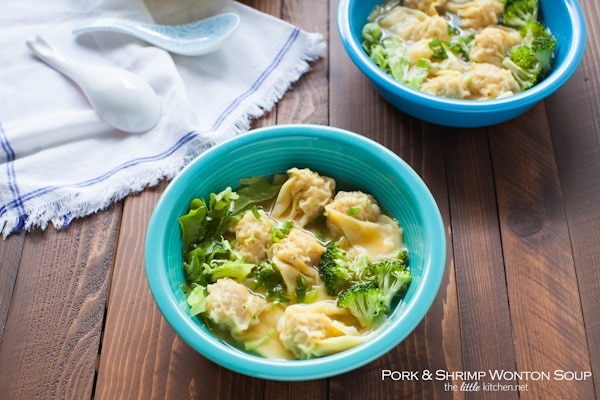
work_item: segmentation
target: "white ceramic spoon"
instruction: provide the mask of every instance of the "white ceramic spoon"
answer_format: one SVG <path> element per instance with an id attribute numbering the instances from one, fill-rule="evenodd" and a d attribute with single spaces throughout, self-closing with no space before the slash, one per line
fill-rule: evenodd
<path id="1" fill-rule="evenodd" d="M 67 58 L 58 52 L 40 36 L 36 35 L 26 41 L 27 45 L 37 57 L 71 79 L 80 86 L 89 101 L 96 111 L 104 120 L 118 129 L 126 132 L 137 133 L 144 132 L 154 127 L 160 118 L 161 112 L 160 100 L 150 85 L 140 77 L 124 69 L 113 67 L 86 65 Z"/>
<path id="2" fill-rule="evenodd" d="M 209 53 L 219 48 L 231 35 L 239 23 L 239 16 L 234 13 L 224 13 L 201 20 L 181 25 L 162 25 L 147 23 L 129 19 L 117 18 L 101 18 L 87 22 L 73 29 L 73 34 L 77 35 L 97 31 L 114 31 L 136 37 L 173 53 L 190 56 L 195 56 Z"/>

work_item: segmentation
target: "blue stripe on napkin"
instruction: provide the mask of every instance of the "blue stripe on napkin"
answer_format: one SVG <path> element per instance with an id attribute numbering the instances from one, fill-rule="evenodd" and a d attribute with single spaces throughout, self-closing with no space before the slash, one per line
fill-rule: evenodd
<path id="1" fill-rule="evenodd" d="M 8 186 L 13 200 L 4 205 L 0 206 L 0 218 L 15 209 L 19 223 L 5 235 L 21 230 L 24 226 L 28 217 L 25 208 L 25 203 L 33 199 L 64 188 L 81 188 L 91 186 L 107 179 L 118 172 L 140 164 L 159 161 L 168 157 L 183 147 L 199 135 L 206 133 L 217 131 L 221 126 L 228 116 L 232 114 L 242 101 L 257 91 L 273 71 L 277 68 L 300 34 L 300 29 L 295 28 L 271 62 L 246 91 L 235 99 L 231 103 L 216 120 L 212 127 L 208 131 L 201 133 L 194 131 L 188 132 L 169 148 L 162 152 L 152 156 L 137 158 L 124 163 L 101 175 L 78 183 L 66 186 L 48 186 L 40 188 L 21 196 L 18 188 L 17 177 L 14 168 L 15 156 L 0 120 L 0 143 L 6 156 L 6 173 Z M 73 218 L 66 214 L 63 218 L 65 228 Z M 208 143 L 199 150 L 203 151 L 210 147 L 212 143 Z M 4 228 L 0 226 L 0 231 Z"/>

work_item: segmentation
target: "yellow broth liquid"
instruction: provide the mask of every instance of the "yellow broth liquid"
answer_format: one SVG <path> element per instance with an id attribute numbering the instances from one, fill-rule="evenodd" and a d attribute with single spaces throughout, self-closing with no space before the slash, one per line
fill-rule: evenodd
<path id="1" fill-rule="evenodd" d="M 297 304 L 294 294 L 287 294 L 286 297 L 290 298 L 290 302 L 284 302 L 276 304 L 271 303 L 272 307 L 268 310 L 264 311 L 258 316 L 259 322 L 251 326 L 245 331 L 234 336 L 227 330 L 221 328 L 207 318 L 200 317 L 212 332 L 223 341 L 233 347 L 265 358 L 274 359 L 294 360 L 298 358 L 290 351 L 285 348 L 279 338 L 279 333 L 277 329 L 277 323 L 282 316 L 287 306 Z M 318 239 L 322 243 L 326 243 L 334 238 L 326 223 L 325 216 L 314 220 L 302 229 L 295 225 L 295 229 L 301 229 Z M 330 301 L 335 303 L 336 297 L 328 295 L 324 283 L 319 276 L 317 266 L 312 266 L 317 277 L 310 291 L 316 291 L 317 295 L 312 302 L 323 301 Z M 354 326 L 364 335 L 379 327 L 372 327 L 367 330 L 361 329 L 358 320 L 351 315 L 345 316 L 336 314 L 335 319 L 349 326 Z M 275 198 L 274 200 L 257 205 L 257 207 L 266 213 L 272 220 L 282 222 L 271 216 L 271 211 L 275 203 Z M 336 181 L 336 193 L 341 190 L 350 191 L 355 190 L 346 182 Z M 264 294 L 253 291 L 253 283 L 250 279 L 242 283 L 255 294 L 265 298 Z M 250 350 L 245 349 L 245 343 L 252 343 L 257 341 L 261 341 L 260 345 Z M 285 175 L 275 175 L 274 184 L 279 179 L 286 179 Z M 380 204 L 382 215 L 389 215 Z M 235 238 L 231 232 L 232 236 L 227 238 L 231 240 Z M 403 241 L 401 248 L 405 248 Z"/>

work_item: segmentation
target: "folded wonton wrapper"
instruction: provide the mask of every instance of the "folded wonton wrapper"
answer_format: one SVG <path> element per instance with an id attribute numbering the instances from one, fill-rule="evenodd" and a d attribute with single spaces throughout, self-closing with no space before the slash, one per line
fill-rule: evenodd
<path id="1" fill-rule="evenodd" d="M 369 257 L 371 262 L 375 262 L 402 247 L 402 231 L 398 223 L 394 220 L 385 216 L 381 216 L 378 222 L 361 221 L 341 212 L 326 207 L 326 216 L 329 222 L 335 225 L 343 234 L 352 247 L 363 250 Z"/>

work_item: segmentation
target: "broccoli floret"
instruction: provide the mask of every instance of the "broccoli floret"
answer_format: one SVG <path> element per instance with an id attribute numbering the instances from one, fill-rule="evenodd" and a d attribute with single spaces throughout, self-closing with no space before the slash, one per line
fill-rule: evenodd
<path id="1" fill-rule="evenodd" d="M 396 259 L 405 266 L 408 266 L 408 251 L 404 249 L 403 250 L 399 250 L 397 254 L 396 255 Z"/>
<path id="2" fill-rule="evenodd" d="M 520 34 L 523 38 L 523 43 L 530 45 L 535 38 L 544 37 L 550 36 L 550 33 L 542 23 L 538 21 L 528 21 L 523 25 L 518 30 Z"/>
<path id="3" fill-rule="evenodd" d="M 391 311 L 393 299 L 404 296 L 412 280 L 412 275 L 410 271 L 407 267 L 406 258 L 406 252 L 401 252 L 398 258 L 393 260 L 386 260 L 371 264 L 367 268 L 365 272 L 365 278 L 372 282 L 375 286 L 383 291 L 384 297 L 384 304 L 387 309 Z"/>
<path id="4" fill-rule="evenodd" d="M 352 315 L 356 317 L 362 327 L 370 327 L 376 325 L 388 310 L 385 304 L 385 296 L 383 290 L 377 287 L 373 283 L 367 282 L 362 282 L 356 284 L 339 294 L 337 300 L 337 306 L 348 309 Z"/>
<path id="5" fill-rule="evenodd" d="M 509 27 L 520 28 L 525 25 L 529 21 L 538 21 L 539 7 L 538 0 L 506 0 L 505 9 L 502 18 L 502 24 Z"/>
<path id="6" fill-rule="evenodd" d="M 253 290 L 262 292 L 266 295 L 267 299 L 273 300 L 276 302 L 288 302 L 291 300 L 283 294 L 287 293 L 287 289 L 280 271 L 270 262 L 265 261 L 260 263 L 252 272 L 253 286 Z"/>
<path id="7" fill-rule="evenodd" d="M 280 285 L 284 285 L 283 279 L 279 270 L 271 263 L 267 261 L 263 261 L 257 266 L 253 272 L 254 284 L 254 290 L 261 289 L 273 290 L 275 288 Z"/>
<path id="8" fill-rule="evenodd" d="M 515 79 L 519 84 L 522 90 L 528 89 L 540 82 L 551 69 L 554 50 L 558 40 L 538 21 L 527 21 L 520 27 L 519 32 L 523 38 L 523 43 L 510 49 L 502 63 L 503 66 L 511 71 Z"/>
<path id="9" fill-rule="evenodd" d="M 544 36 L 533 39 L 531 47 L 544 72 L 544 73 L 548 73 L 551 69 L 553 58 L 555 48 L 557 43 L 557 39 L 550 35 Z"/>
<path id="10" fill-rule="evenodd" d="M 557 43 L 557 39 L 539 22 L 533 21 L 528 21 L 519 31 L 523 38 L 523 45 L 529 46 L 535 55 L 545 73 L 547 73 L 551 68 L 552 60 L 555 48 Z"/>
<path id="11" fill-rule="evenodd" d="M 502 65 L 510 71 L 520 86 L 521 90 L 525 90 L 530 88 L 539 82 L 543 77 L 543 69 L 540 63 L 537 59 L 534 52 L 529 46 L 523 45 L 519 45 L 510 49 L 507 56 L 502 60 Z"/>
<path id="12" fill-rule="evenodd" d="M 328 295 L 334 296 L 353 285 L 358 280 L 358 272 L 357 267 L 347 253 L 334 242 L 327 243 L 327 245 L 318 265 L 320 278 L 324 281 Z"/>
<path id="13" fill-rule="evenodd" d="M 520 34 L 523 38 L 523 44 L 530 46 L 534 44 L 535 41 L 542 40 L 548 40 L 552 42 L 556 40 L 549 30 L 539 21 L 528 21 L 524 26 L 519 29 Z"/>

